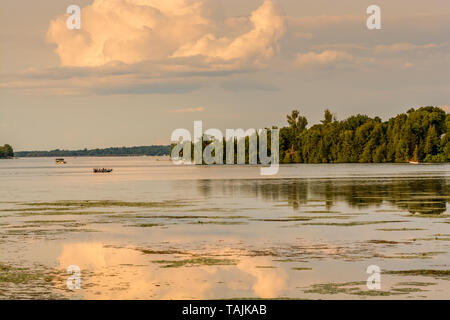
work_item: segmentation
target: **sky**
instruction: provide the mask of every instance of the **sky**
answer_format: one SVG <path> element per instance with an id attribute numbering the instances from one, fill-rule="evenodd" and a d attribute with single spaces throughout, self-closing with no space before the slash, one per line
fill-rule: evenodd
<path id="1" fill-rule="evenodd" d="M 0 4 L 0 144 L 9 143 L 18 151 L 168 144 L 173 130 L 183 127 L 193 132 L 193 120 L 203 120 L 203 129 L 212 128 L 262 128 L 273 125 L 286 125 L 286 114 L 297 108 L 313 125 L 322 119 L 324 109 L 329 108 L 340 120 L 357 113 L 388 119 L 411 108 L 429 105 L 440 106 L 449 111 L 450 95 L 450 1 L 446 0 L 199 0 L 2 0 Z M 381 8 L 381 30 L 369 30 L 366 25 L 368 6 L 376 4 Z M 66 8 L 77 4 L 81 9 L 81 29 L 68 30 Z"/>

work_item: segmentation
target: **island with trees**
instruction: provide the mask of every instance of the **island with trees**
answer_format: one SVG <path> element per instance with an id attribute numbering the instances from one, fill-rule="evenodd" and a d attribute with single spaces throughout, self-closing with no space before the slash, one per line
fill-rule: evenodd
<path id="1" fill-rule="evenodd" d="M 14 153 L 13 148 L 8 144 L 3 145 L 5 146 L 0 146 L 0 159 L 5 159 L 12 158 L 14 157 Z"/>

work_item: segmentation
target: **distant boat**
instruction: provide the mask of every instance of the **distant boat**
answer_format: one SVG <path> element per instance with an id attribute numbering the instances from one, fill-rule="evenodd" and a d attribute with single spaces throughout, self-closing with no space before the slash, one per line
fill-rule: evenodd
<path id="1" fill-rule="evenodd" d="M 95 173 L 109 173 L 113 171 L 113 169 L 105 168 L 94 168 L 93 171 Z"/>
<path id="2" fill-rule="evenodd" d="M 418 165 L 420 163 L 417 161 L 409 161 L 410 164 L 413 164 Z"/>
<path id="3" fill-rule="evenodd" d="M 55 160 L 56 164 L 60 165 L 68 163 L 62 158 L 58 158 L 56 159 Z"/>

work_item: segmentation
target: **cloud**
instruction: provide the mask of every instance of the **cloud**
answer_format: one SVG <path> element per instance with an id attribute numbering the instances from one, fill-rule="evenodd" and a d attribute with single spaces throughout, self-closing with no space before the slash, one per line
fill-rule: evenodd
<path id="1" fill-rule="evenodd" d="M 171 110 L 170 112 L 177 113 L 190 113 L 201 112 L 205 111 L 205 108 L 203 107 L 198 107 L 194 108 L 190 107 L 192 108 L 187 108 Z"/>
<path id="2" fill-rule="evenodd" d="M 416 51 L 424 49 L 431 49 L 439 47 L 439 45 L 435 44 L 431 44 L 417 45 L 409 43 L 404 42 L 400 43 L 396 43 L 387 45 L 377 45 L 374 49 L 374 54 L 395 53 L 411 51 Z"/>
<path id="3" fill-rule="evenodd" d="M 296 66 L 301 67 L 325 67 L 337 65 L 339 63 L 350 62 L 353 60 L 353 56 L 348 53 L 344 51 L 332 50 L 326 50 L 319 53 L 315 52 L 302 53 L 298 53 L 295 62 Z"/>
<path id="4" fill-rule="evenodd" d="M 325 15 L 311 16 L 312 12 L 288 12 L 294 16 L 282 15 L 272 0 L 258 0 L 259 4 L 246 14 L 239 16 L 226 17 L 217 0 L 92 0 L 90 4 L 82 8 L 81 30 L 69 30 L 66 26 L 67 15 L 56 17 L 50 23 L 47 33 L 47 40 L 53 45 L 61 63 L 57 68 L 31 69 L 12 75 L 1 74 L 0 88 L 19 90 L 23 93 L 50 95 L 97 94 L 105 95 L 120 94 L 184 93 L 215 84 L 229 91 L 279 90 L 278 85 L 273 85 L 274 78 L 266 74 L 254 75 L 255 71 L 268 69 L 279 72 L 298 72 L 292 67 L 305 68 L 320 68 L 339 67 L 357 64 L 359 70 L 386 68 L 424 70 L 440 59 L 447 59 L 448 43 L 436 36 L 430 41 L 429 33 L 437 34 L 435 27 L 445 23 L 447 15 L 427 15 L 421 18 L 415 15 L 386 17 L 393 29 L 388 35 L 368 41 L 365 25 L 366 15 Z M 403 22 L 412 22 L 416 20 L 431 30 L 413 38 L 403 31 Z M 262 81 L 261 76 L 270 79 L 272 83 Z"/>
<path id="5" fill-rule="evenodd" d="M 94 0 L 92 4 L 81 9 L 81 30 L 69 30 L 66 26 L 67 15 L 58 17 L 51 21 L 47 34 L 48 42 L 56 44 L 56 53 L 59 57 L 61 65 L 57 67 L 38 69 L 29 69 L 17 74 L 7 76 L 7 81 L 0 83 L 0 88 L 19 90 L 26 94 L 68 95 L 93 93 L 102 95 L 121 94 L 180 93 L 189 92 L 208 84 L 210 79 L 223 77 L 233 74 L 252 72 L 267 67 L 269 62 L 279 50 L 279 42 L 285 31 L 284 18 L 271 0 L 266 0 L 257 8 L 247 16 L 235 17 L 222 17 L 222 11 L 217 8 L 218 1 L 211 0 Z"/>
<path id="6" fill-rule="evenodd" d="M 213 13 L 214 0 L 147 0 L 95 0 L 92 4 L 82 8 L 82 23 L 81 30 L 69 30 L 66 26 L 67 16 L 62 16 L 51 21 L 47 36 L 48 41 L 57 45 L 56 51 L 63 66 L 82 67 L 98 67 L 116 61 L 128 64 L 133 64 L 145 61 L 158 61 L 167 64 L 178 58 L 200 57 L 214 70 L 234 69 L 244 66 L 262 66 L 278 51 L 278 42 L 285 32 L 284 20 L 271 0 L 267 0 L 247 17 L 235 18 L 233 27 L 230 27 L 230 20 L 218 20 Z"/>
<path id="7" fill-rule="evenodd" d="M 287 17 L 287 22 L 289 26 L 301 28 L 306 29 L 319 29 L 323 28 L 327 26 L 333 26 L 343 24 L 347 24 L 364 23 L 365 19 L 363 15 L 360 16 L 352 15 L 332 16 L 330 15 L 322 15 L 318 16 L 311 16 L 295 17 L 291 16 Z"/>
<path id="8" fill-rule="evenodd" d="M 0 82 L 0 88 L 19 90 L 23 93 L 30 94 L 67 95 L 88 94 L 112 95 L 117 94 L 140 94 L 163 93 L 182 93 L 194 91 L 204 85 L 204 78 L 208 77 L 207 70 L 202 71 L 206 66 L 201 64 L 197 64 L 199 71 L 195 72 L 183 71 L 182 62 L 178 61 L 181 65 L 178 69 L 176 63 L 170 66 L 154 63 L 140 63 L 132 65 L 121 63 L 111 63 L 98 67 L 61 67 L 37 69 L 28 69 L 18 74 L 8 75 L 8 81 Z M 220 75 L 226 74 L 224 70 Z"/>

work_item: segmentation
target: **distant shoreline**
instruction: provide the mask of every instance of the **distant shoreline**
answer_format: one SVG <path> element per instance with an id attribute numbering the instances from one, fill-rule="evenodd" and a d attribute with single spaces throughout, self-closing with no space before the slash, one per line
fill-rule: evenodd
<path id="1" fill-rule="evenodd" d="M 15 157 L 21 158 L 38 157 L 105 157 L 112 156 L 116 157 L 135 156 L 168 156 L 170 153 L 170 145 L 154 145 L 152 146 L 117 147 L 91 149 L 73 150 L 62 150 L 58 149 L 49 151 L 19 151 L 14 153 Z"/>
<path id="2" fill-rule="evenodd" d="M 138 154 L 122 155 L 116 155 L 112 154 L 110 155 L 81 155 L 77 156 L 71 155 L 63 156 L 61 157 L 70 158 L 83 158 L 94 157 L 98 158 L 115 157 L 163 157 L 167 157 L 171 156 L 169 154 L 157 155 Z M 14 157 L 8 158 L 0 158 L 3 159 L 11 159 L 30 158 L 54 158 L 59 156 L 23 156 L 15 155 Z"/>

